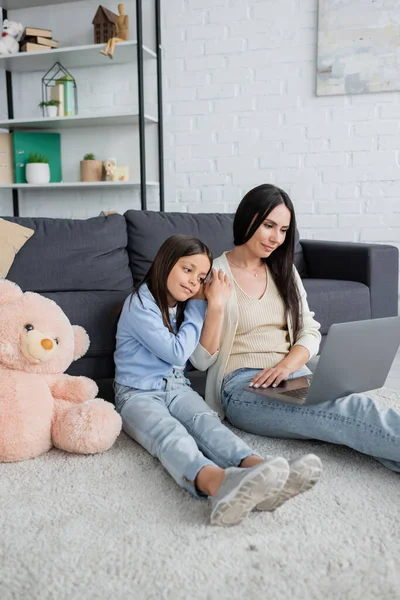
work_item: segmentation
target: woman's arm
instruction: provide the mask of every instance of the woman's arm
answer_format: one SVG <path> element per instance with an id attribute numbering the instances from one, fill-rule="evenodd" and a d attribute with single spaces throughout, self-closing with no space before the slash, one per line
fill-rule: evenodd
<path id="1" fill-rule="evenodd" d="M 294 345 L 284 359 L 278 363 L 275 367 L 262 370 L 253 378 L 249 385 L 256 387 L 276 387 L 281 381 L 285 380 L 294 372 L 303 367 L 310 358 L 310 353 L 304 346 L 298 345 Z"/>
<path id="2" fill-rule="evenodd" d="M 286 357 L 273 368 L 261 370 L 249 385 L 256 387 L 276 387 L 282 381 L 287 379 L 289 375 L 301 368 L 317 353 L 320 345 L 321 335 L 319 331 L 320 325 L 314 318 L 314 314 L 310 309 L 308 305 L 306 292 L 296 268 L 294 266 L 294 274 L 296 283 L 299 293 L 300 312 L 302 317 L 302 326 L 299 331 L 292 347 Z"/>

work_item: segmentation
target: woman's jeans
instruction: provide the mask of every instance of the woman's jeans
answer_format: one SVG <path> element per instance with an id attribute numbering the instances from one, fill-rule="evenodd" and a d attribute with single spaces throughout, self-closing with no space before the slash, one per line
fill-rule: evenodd
<path id="1" fill-rule="evenodd" d="M 301 406 L 267 398 L 243 389 L 260 370 L 245 368 L 229 373 L 223 381 L 221 400 L 223 409 L 230 423 L 240 429 L 260 436 L 300 439 L 314 439 L 347 446 L 360 452 L 372 456 L 393 471 L 400 472 L 400 414 L 393 409 L 380 409 L 371 398 L 364 394 L 354 394 L 335 400 L 315 405 Z M 309 374 L 309 369 L 305 367 L 291 375 L 291 378 Z"/>
<path id="2" fill-rule="evenodd" d="M 141 445 L 152 455 L 157 457 L 178 484 L 196 496 L 205 496 L 196 490 L 195 480 L 199 472 L 204 466 L 211 465 L 226 468 L 239 465 L 243 459 L 254 454 L 247 444 L 221 423 L 219 418 L 190 386 L 182 371 L 176 369 L 171 376 L 164 379 L 162 390 L 144 391 L 114 383 L 116 409 L 122 417 L 124 431 Z"/>

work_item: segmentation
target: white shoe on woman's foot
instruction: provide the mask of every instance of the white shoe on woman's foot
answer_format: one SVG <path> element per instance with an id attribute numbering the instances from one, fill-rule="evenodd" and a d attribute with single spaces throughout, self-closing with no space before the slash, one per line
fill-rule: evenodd
<path id="1" fill-rule="evenodd" d="M 210 519 L 211 525 L 230 526 L 240 523 L 259 504 L 270 499 L 276 499 L 283 488 L 290 472 L 289 465 L 285 459 L 278 457 L 259 463 L 251 468 L 244 468 L 232 467 L 225 470 L 225 478 L 216 495 L 210 497 L 212 509 Z"/>
<path id="2" fill-rule="evenodd" d="M 308 454 L 296 459 L 289 461 L 290 471 L 288 478 L 280 493 L 274 498 L 272 497 L 256 505 L 256 509 L 262 511 L 272 511 L 280 507 L 283 503 L 297 495 L 310 489 L 316 484 L 320 477 L 322 472 L 322 464 L 320 458 L 313 454 Z"/>

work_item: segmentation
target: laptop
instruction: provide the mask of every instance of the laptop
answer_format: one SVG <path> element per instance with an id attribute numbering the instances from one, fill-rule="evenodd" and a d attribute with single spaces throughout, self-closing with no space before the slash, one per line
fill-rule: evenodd
<path id="1" fill-rule="evenodd" d="M 246 386 L 244 389 L 271 399 L 302 405 L 313 405 L 343 397 L 353 393 L 381 388 L 384 384 L 400 344 L 400 316 L 334 324 L 330 327 L 317 364 L 314 374 L 309 376 L 296 378 L 285 381 L 275 388 L 257 388 Z"/>

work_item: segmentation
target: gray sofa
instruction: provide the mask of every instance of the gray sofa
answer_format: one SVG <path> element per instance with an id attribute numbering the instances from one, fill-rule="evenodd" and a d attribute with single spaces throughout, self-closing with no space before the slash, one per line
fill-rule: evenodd
<path id="1" fill-rule="evenodd" d="M 89 333 L 91 345 L 87 355 L 72 365 L 69 374 L 90 376 L 99 383 L 103 397 L 111 398 L 108 383 L 114 373 L 113 355 L 116 326 L 120 307 L 136 281 L 144 275 L 162 242 L 175 233 L 191 234 L 204 240 L 216 256 L 232 246 L 232 215 L 217 214 L 162 213 L 130 210 L 123 215 L 116 214 L 81 220 L 8 217 L 3 218 L 34 229 L 35 233 L 17 255 L 7 277 L 23 289 L 38 292 L 56 301 L 63 309 L 72 323 L 82 325 Z M 295 261 L 307 291 L 309 304 L 321 326 L 321 332 L 324 337 L 332 323 L 398 315 L 398 250 L 394 246 L 297 240 Z"/>

